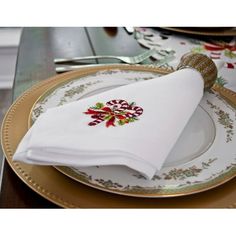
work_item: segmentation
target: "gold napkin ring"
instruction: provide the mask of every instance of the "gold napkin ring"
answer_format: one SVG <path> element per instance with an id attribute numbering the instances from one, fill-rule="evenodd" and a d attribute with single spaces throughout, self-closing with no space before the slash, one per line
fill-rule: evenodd
<path id="1" fill-rule="evenodd" d="M 204 88 L 209 88 L 213 86 L 217 77 L 217 68 L 214 62 L 207 56 L 203 54 L 197 54 L 199 53 L 192 54 L 194 53 L 190 53 L 186 54 L 182 57 L 177 69 L 178 70 L 186 68 L 192 68 L 197 70 L 201 74 L 204 81 Z"/>

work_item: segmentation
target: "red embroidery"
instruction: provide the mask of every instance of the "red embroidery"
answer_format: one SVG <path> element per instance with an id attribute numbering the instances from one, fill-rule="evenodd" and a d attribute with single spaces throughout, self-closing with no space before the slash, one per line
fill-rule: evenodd
<path id="1" fill-rule="evenodd" d="M 106 107 L 103 103 L 98 102 L 94 107 L 91 107 L 85 112 L 84 113 L 91 116 L 94 120 L 87 124 L 90 126 L 94 126 L 104 121 L 106 121 L 106 127 L 115 126 L 117 125 L 115 124 L 122 125 L 139 120 L 137 119 L 138 116 L 142 115 L 143 111 L 144 110 L 140 107 L 136 106 L 134 102 L 129 104 L 124 100 L 119 100 L 112 100 L 106 103 Z"/>

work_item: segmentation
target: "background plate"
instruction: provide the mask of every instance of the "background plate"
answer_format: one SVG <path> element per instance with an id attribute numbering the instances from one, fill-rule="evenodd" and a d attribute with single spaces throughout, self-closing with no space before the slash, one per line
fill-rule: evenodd
<path id="1" fill-rule="evenodd" d="M 214 36 L 235 36 L 236 34 L 236 27 L 183 27 L 179 28 L 175 27 L 167 27 L 163 28 L 165 29 L 176 32 L 188 34 L 197 35 Z"/>

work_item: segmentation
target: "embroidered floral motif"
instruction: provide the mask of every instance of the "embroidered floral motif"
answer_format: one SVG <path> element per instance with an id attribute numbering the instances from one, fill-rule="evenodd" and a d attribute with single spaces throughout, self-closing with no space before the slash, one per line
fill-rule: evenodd
<path id="1" fill-rule="evenodd" d="M 96 105 L 92 107 L 91 107 L 85 112 L 84 113 L 91 116 L 94 120 L 88 123 L 89 126 L 94 126 L 104 121 L 106 121 L 106 127 L 114 126 L 119 125 L 124 125 L 131 122 L 137 121 L 139 116 L 143 114 L 143 109 L 140 107 L 136 106 L 134 102 L 130 103 L 130 104 L 124 100 L 119 99 L 117 100 L 112 100 L 106 103 L 106 105 L 100 102 L 96 103 Z"/>

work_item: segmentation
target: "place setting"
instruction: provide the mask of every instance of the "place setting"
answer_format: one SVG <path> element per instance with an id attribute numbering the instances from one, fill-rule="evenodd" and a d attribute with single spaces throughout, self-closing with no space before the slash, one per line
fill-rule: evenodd
<path id="1" fill-rule="evenodd" d="M 235 120 L 236 98 L 233 79 L 234 71 L 229 65 L 235 63 L 233 43 L 210 51 L 205 44 L 187 41 L 186 36 L 177 36 L 153 29 L 136 27 L 128 34 L 144 47 L 149 48 L 133 57 L 109 55 L 59 58 L 54 58 L 55 70 L 58 74 L 35 84 L 18 97 L 9 109 L 3 121 L 1 132 L 1 141 L 4 154 L 9 165 L 19 178 L 29 187 L 44 198 L 63 208 L 201 208 L 234 207 L 236 191 L 231 180 L 236 176 L 235 137 Z M 117 59 L 118 63 L 101 63 L 102 59 Z M 97 59 L 101 64 L 95 64 Z"/>

